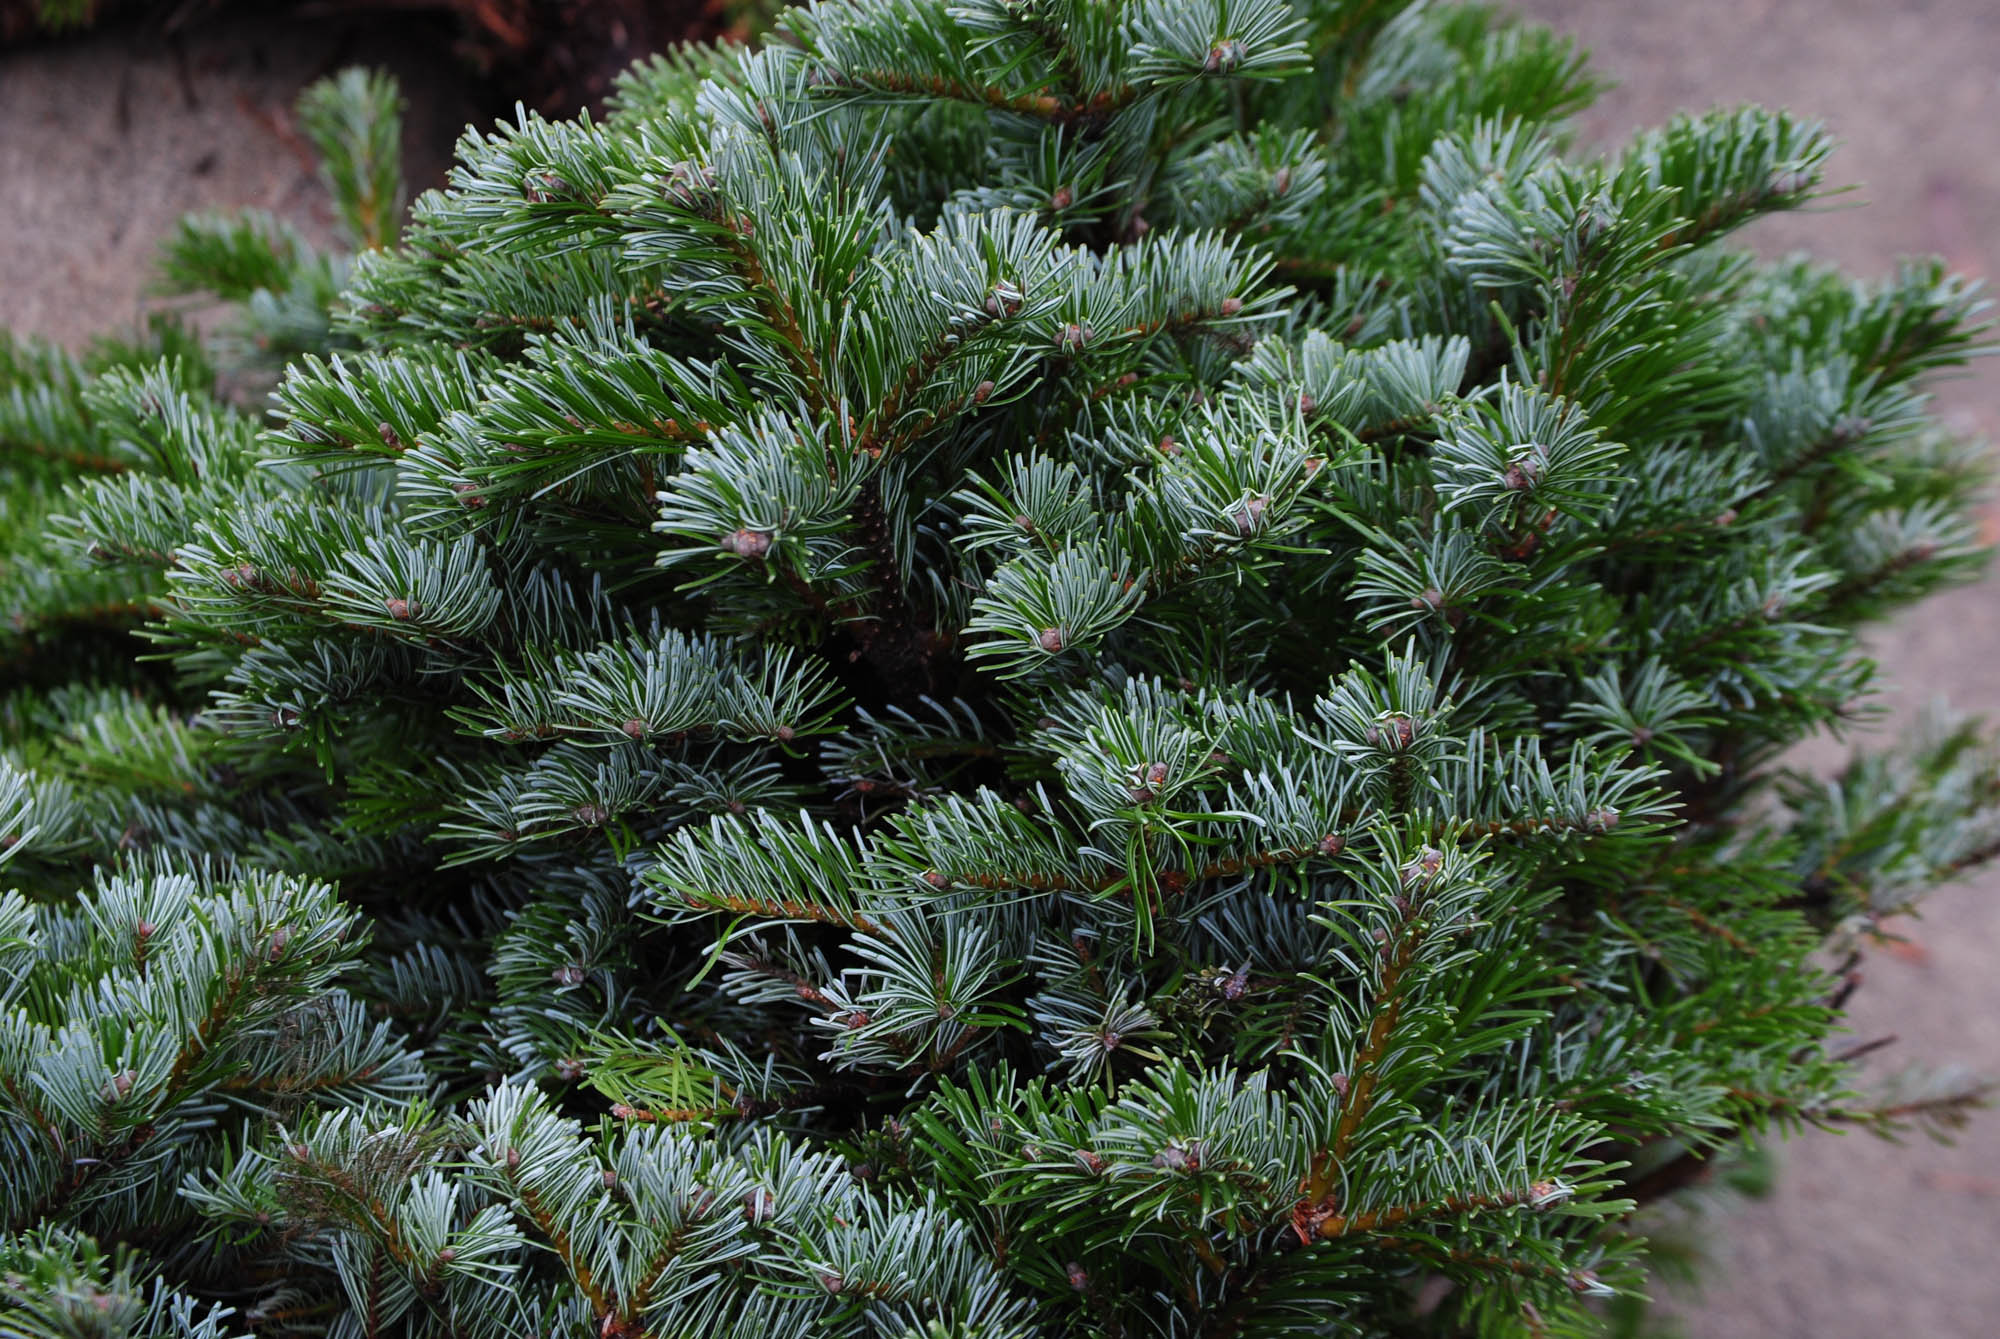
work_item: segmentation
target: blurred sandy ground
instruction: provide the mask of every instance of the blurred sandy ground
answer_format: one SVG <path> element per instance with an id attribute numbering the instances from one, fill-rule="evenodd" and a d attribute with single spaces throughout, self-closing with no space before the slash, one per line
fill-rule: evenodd
<path id="1" fill-rule="evenodd" d="M 445 61 L 378 33 L 251 24 L 175 46 L 118 34 L 0 56 L 0 324 L 78 344 L 101 329 L 133 320 L 152 251 L 178 214 L 192 208 L 256 206 L 299 217 L 324 236 L 329 219 L 287 111 L 302 83 L 345 62 L 384 62 L 401 75 L 413 104 L 404 140 L 417 184 L 439 181 L 451 139 L 475 112 Z M 2000 275 L 2000 0 L 1516 0 L 1522 13 L 1579 35 L 1617 87 L 1580 124 L 1585 143 L 1609 144 L 1680 109 L 1755 100 L 1824 118 L 1842 141 L 1830 178 L 1864 186 L 1833 210 L 1762 222 L 1749 239 L 1771 253 L 1807 247 L 1866 275 L 1883 275 L 1899 254 L 1940 251 L 1965 270 Z M 1787 1147 L 1778 1194 L 1723 1221 L 1707 1296 L 1675 1307 L 1694 1339 L 1979 1339 L 2000 1334 L 2000 1112 L 1979 1119 L 1954 1148 L 1885 1146 L 1866 1136 L 1812 1135 Z M 1854 1004 L 1856 1036 L 1899 1035 L 1883 1060 L 1961 1061 L 2000 1075 L 2000 873 L 1936 895 L 1908 953 L 1878 955 Z M 1887 673 L 1891 720 L 1904 722 L 1933 694 L 2000 717 L 2000 573 L 1983 584 L 1940 596 L 1874 639 Z M 1943 411 L 1968 434 L 2000 439 L 2000 360 L 1941 388 Z"/>
<path id="2" fill-rule="evenodd" d="M 440 185 L 459 129 L 481 115 L 439 32 L 419 23 L 381 24 L 248 17 L 205 27 L 184 39 L 126 29 L 0 52 L 0 325 L 79 346 L 95 335 L 141 321 L 155 251 L 180 213 L 254 206 L 288 218 L 321 245 L 332 240 L 332 216 L 309 148 L 293 128 L 291 105 L 307 82 L 353 63 L 384 67 L 399 77 L 406 99 L 405 166 L 415 186 Z"/>

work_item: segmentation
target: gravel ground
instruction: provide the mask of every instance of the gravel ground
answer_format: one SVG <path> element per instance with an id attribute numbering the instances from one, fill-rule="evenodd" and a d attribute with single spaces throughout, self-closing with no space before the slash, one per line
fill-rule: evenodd
<path id="1" fill-rule="evenodd" d="M 142 312 L 140 294 L 155 245 L 186 209 L 256 206 L 300 219 L 323 237 L 330 219 L 286 110 L 305 81 L 353 60 L 384 64 L 401 75 L 412 103 L 404 139 L 416 184 L 439 181 L 454 133 L 480 110 L 432 45 L 357 27 L 244 24 L 177 44 L 123 33 L 0 54 L 0 324 L 74 344 Z M 1584 142 L 1607 145 L 1678 110 L 1753 100 L 1824 118 L 1842 141 L 1830 179 L 1863 187 L 1827 209 L 1761 223 L 1748 237 L 1767 252 L 1809 248 L 1868 276 L 1884 273 L 1899 254 L 1939 251 L 1968 272 L 1993 273 L 2000 258 L 2000 162 L 1985 147 L 2000 118 L 2000 9 L 1989 0 L 1687 0 L 1674 4 L 1580 0 L 1517 0 L 1520 12 L 1578 35 L 1619 86 L 1581 121 Z M 1890 1147 L 1865 1136 L 1810 1135 L 1785 1147 L 1778 1193 L 1721 1219 L 1706 1293 L 1673 1301 L 1685 1330 L 1704 1339 L 1839 1339 L 1902 1335 L 1971 1339 L 2000 1332 L 2000 1271 L 1990 1263 L 2000 1210 L 2000 1114 L 1978 1119 L 1955 1146 Z M 1852 1013 L 1857 1037 L 1897 1034 L 1892 1061 L 1953 1061 L 2000 1073 L 2000 874 L 1939 892 L 1904 952 L 1877 955 Z M 1936 695 L 1982 713 L 2000 708 L 2000 577 L 1937 598 L 1876 637 L 1892 727 Z M 1971 435 L 2000 438 L 2000 379 L 1984 367 L 1940 390 L 1943 412 Z M 1832 747 L 1807 751 L 1821 763 L 1839 756 Z"/>

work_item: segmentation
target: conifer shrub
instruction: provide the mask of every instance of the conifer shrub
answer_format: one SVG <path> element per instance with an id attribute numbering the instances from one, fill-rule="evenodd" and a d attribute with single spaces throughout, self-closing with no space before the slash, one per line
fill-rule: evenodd
<path id="1" fill-rule="evenodd" d="M 1976 456 L 1928 420 L 1922 380 L 1973 351 L 1979 298 L 1930 262 L 1871 285 L 1729 249 L 1738 225 L 1814 199 L 1829 143 L 1816 125 L 1754 108 L 1680 119 L 1600 161 L 1565 153 L 1562 124 L 1594 91 L 1570 44 L 1474 9 L 1278 0 L 862 0 L 792 11 L 761 50 L 691 50 L 633 69 L 603 121 L 534 118 L 465 137 L 449 188 L 420 197 L 396 241 L 393 95 L 358 75 L 310 95 L 352 264 L 257 218 L 190 223 L 172 242 L 170 278 L 245 303 L 234 353 L 284 365 L 266 406 L 221 396 L 201 346 L 173 324 L 84 361 L 17 339 L 1 356 L 7 693 L 0 711 L 0 1166 L 0 1319 L 8 1333 L 946 1337 L 1588 1334 L 1608 1299 L 1644 1292 L 1644 1206 L 1743 1142 L 1810 1123 L 1949 1126 L 1979 1089 L 1938 1078 L 1864 1094 L 1838 1034 L 1854 963 L 1878 920 L 1996 850 L 1996 755 L 1973 726 L 1943 720 L 1826 780 L 1782 771 L 1786 746 L 1862 711 L 1871 682 L 1855 629 L 1974 569 Z"/>

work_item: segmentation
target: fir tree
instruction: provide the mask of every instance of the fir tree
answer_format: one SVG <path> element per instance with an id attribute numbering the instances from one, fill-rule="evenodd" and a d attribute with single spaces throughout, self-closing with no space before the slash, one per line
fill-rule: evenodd
<path id="1" fill-rule="evenodd" d="M 1681 119 L 1600 162 L 1565 155 L 1562 124 L 1594 91 L 1569 44 L 1480 11 L 1381 1 L 861 0 L 792 11 L 761 50 L 688 50 L 632 70 L 607 116 L 468 133 L 449 188 L 418 199 L 397 244 L 392 92 L 357 74 L 307 97 L 354 260 L 321 259 L 269 220 L 191 222 L 171 245 L 168 275 L 246 304 L 235 351 L 286 363 L 263 418 L 217 394 L 202 351 L 174 326 L 84 363 L 17 341 L 0 361 L 14 689 L 1 716 L 0 858 L 21 890 L 0 903 L 0 1322 L 22 1334 L 1181 1336 L 1589 1333 L 1593 1299 L 1642 1291 L 1643 1240 L 1629 1218 L 1735 1142 L 1809 1122 L 1949 1126 L 1978 1091 L 1943 1079 L 1864 1097 L 1836 1035 L 1854 960 L 1878 921 L 2000 845 L 1994 747 L 1954 720 L 1822 782 L 1777 767 L 1791 742 L 1856 717 L 1871 686 L 1855 629 L 1974 569 L 1976 456 L 1930 423 L 1921 381 L 1974 351 L 1978 295 L 1928 262 L 1873 285 L 1728 249 L 1732 229 L 1815 197 L 1828 144 L 1818 126 L 1755 108 Z"/>

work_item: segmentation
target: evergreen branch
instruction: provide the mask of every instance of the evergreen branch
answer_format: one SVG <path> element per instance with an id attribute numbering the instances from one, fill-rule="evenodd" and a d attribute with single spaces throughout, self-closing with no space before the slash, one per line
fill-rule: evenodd
<path id="1" fill-rule="evenodd" d="M 1083 102 L 1067 102 L 1050 93 L 1019 93 L 998 85 L 973 85 L 935 73 L 915 74 L 878 67 L 819 72 L 820 87 L 861 93 L 880 92 L 901 96 L 936 98 L 1034 118 L 1058 126 L 1101 121 L 1130 105 L 1139 95 L 1138 88 L 1128 85 L 1098 93 Z"/>
<path id="2" fill-rule="evenodd" d="M 1658 894 L 1659 902 L 1682 915 L 1703 934 L 1718 939 L 1733 949 L 1748 956 L 1757 956 L 1756 948 L 1733 930 L 1717 921 L 1702 910 L 1673 895 Z"/>
<path id="3" fill-rule="evenodd" d="M 735 1119 L 744 1115 L 734 1104 L 717 1106 L 677 1108 L 671 1107 L 640 1107 L 620 1102 L 611 1105 L 610 1114 L 616 1120 L 640 1124 L 674 1124 L 697 1123 Z"/>
<path id="4" fill-rule="evenodd" d="M 1322 1224 L 1338 1217 L 1334 1199 L 1343 1167 L 1375 1098 L 1382 1064 L 1388 1054 L 1405 1002 L 1405 984 L 1423 937 L 1413 917 L 1413 904 L 1406 901 L 1392 941 L 1381 944 L 1381 966 L 1374 993 L 1368 1030 L 1356 1048 L 1349 1073 L 1335 1080 L 1340 1100 L 1339 1113 L 1329 1145 L 1316 1154 L 1293 1215 L 1293 1227 L 1303 1242 L 1322 1231 Z"/>
<path id="5" fill-rule="evenodd" d="M 873 937 L 888 937 L 888 932 L 880 925 L 858 912 L 847 912 L 824 904 L 796 899 L 772 898 L 714 892 L 682 895 L 688 906 L 706 910 L 719 910 L 771 919 L 802 920 L 840 926 Z"/>
<path id="6" fill-rule="evenodd" d="M 1608 1291 L 1594 1270 L 1567 1267 L 1547 1261 L 1457 1247 L 1446 1248 L 1433 1241 L 1384 1235 L 1371 1238 L 1370 1246 L 1414 1254 L 1440 1265 L 1461 1266 L 1486 1272 L 1544 1279 L 1556 1282 L 1576 1293 L 1587 1295 L 1599 1295 Z"/>
<path id="7" fill-rule="evenodd" d="M 573 1283 L 597 1315 L 607 1319 L 622 1314 L 614 1299 L 605 1291 L 580 1253 L 571 1233 L 535 1190 L 525 1184 L 519 1174 L 520 1162 L 518 1151 L 510 1149 L 501 1159 L 503 1180 L 527 1217 L 561 1262 Z"/>
<path id="8" fill-rule="evenodd" d="M 90 605 L 35 614 L 17 612 L 12 619 L 14 630 L 22 633 L 45 632 L 71 626 L 112 627 L 135 620 L 144 621 L 165 617 L 167 610 L 147 600 Z"/>
<path id="9" fill-rule="evenodd" d="M 1417 1220 L 1447 1216 L 1477 1214 L 1521 1206 L 1540 1209 L 1567 1197 L 1566 1189 L 1554 1182 L 1537 1182 L 1526 1187 L 1487 1195 L 1455 1196 L 1433 1201 L 1387 1206 L 1346 1215 L 1335 1213 L 1316 1219 L 1312 1233 L 1318 1240 L 1331 1241 L 1356 1233 L 1384 1231 Z"/>
<path id="10" fill-rule="evenodd" d="M 101 475 L 121 475 L 133 469 L 130 463 L 110 457 L 85 451 L 67 450 L 56 446 L 11 436 L 0 438 L 0 447 L 21 452 L 86 473 Z"/>
<path id="11" fill-rule="evenodd" d="M 1340 851 L 1340 838 L 1331 836 L 1312 843 L 1222 858 L 1182 870 L 1153 870 L 1154 881 L 1161 887 L 1181 891 L 1193 885 L 1329 856 Z M 948 877 L 937 874 L 938 885 L 959 884 L 991 891 L 1018 889 L 1038 893 L 1073 892 L 1100 895 L 1131 888 L 1132 877 L 1129 871 L 1108 872 L 1097 877 L 1080 879 L 1063 875 L 1003 870 L 960 873 Z"/>
<path id="12" fill-rule="evenodd" d="M 720 225 L 726 249 L 733 256 L 747 286 L 752 291 L 768 323 L 778 335 L 786 359 L 801 379 L 808 404 L 816 416 L 830 413 L 833 407 L 818 357 L 812 349 L 790 301 L 767 273 L 752 240 L 747 218 L 739 221 L 726 220 Z"/>
<path id="13" fill-rule="evenodd" d="M 307 1143 L 299 1142 L 288 1146 L 285 1151 L 300 1170 L 292 1175 L 305 1175 L 332 1187 L 349 1204 L 362 1211 L 364 1229 L 382 1245 L 392 1259 L 420 1278 L 430 1279 L 436 1263 L 420 1255 L 407 1239 L 397 1214 L 381 1197 L 376 1188 L 366 1184 L 344 1165 L 316 1157 Z"/>

